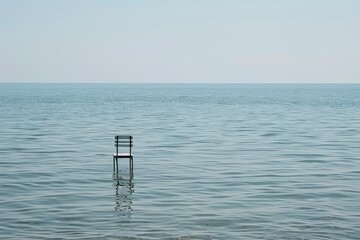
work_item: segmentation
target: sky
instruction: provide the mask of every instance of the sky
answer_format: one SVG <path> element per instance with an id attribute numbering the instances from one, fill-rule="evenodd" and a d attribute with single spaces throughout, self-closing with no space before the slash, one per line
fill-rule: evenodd
<path id="1" fill-rule="evenodd" d="M 68 83 L 243 83 L 360 83 L 360 0 L 96 0 L 0 0 L 0 83 L 27 83 L 31 82 Z"/>

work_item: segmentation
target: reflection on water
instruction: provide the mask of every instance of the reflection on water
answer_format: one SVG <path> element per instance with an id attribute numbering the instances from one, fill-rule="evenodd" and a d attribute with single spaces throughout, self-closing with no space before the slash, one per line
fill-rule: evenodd
<path id="1" fill-rule="evenodd" d="M 133 210 L 132 205 L 132 200 L 131 196 L 134 191 L 134 184 L 131 179 L 127 179 L 117 178 L 115 181 L 114 185 L 115 189 L 115 207 L 114 205 L 115 214 L 118 225 L 122 225 L 121 226 L 125 223 L 130 223 L 131 219 L 131 214 Z"/>

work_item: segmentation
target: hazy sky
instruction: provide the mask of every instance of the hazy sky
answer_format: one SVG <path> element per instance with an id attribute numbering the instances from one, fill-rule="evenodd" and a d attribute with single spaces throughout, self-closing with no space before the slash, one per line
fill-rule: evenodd
<path id="1" fill-rule="evenodd" d="M 6 0 L 0 0 L 0 82 L 190 82 L 220 82 L 259 83 L 275 82 L 304 83 L 360 83 L 360 0 L 141 0 Z"/>

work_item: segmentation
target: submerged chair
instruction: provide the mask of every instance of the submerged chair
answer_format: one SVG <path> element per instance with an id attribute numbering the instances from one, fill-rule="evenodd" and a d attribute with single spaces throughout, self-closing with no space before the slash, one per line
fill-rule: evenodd
<path id="1" fill-rule="evenodd" d="M 133 138 L 132 136 L 124 135 L 119 135 L 115 136 L 115 145 L 116 151 L 113 155 L 113 170 L 118 176 L 119 170 L 118 158 L 125 158 L 129 159 L 129 170 L 130 178 L 133 178 L 133 156 L 132 152 L 133 142 Z M 120 151 L 120 148 L 124 149 L 126 149 L 126 151 Z"/>

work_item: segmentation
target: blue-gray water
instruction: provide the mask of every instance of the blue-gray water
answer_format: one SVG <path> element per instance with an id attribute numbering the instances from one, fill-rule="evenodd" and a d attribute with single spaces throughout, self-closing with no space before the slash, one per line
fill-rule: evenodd
<path id="1" fill-rule="evenodd" d="M 121 239 L 126 238 L 159 239 L 360 239 L 360 85 L 195 85 L 47 84 L 0 84 L 0 239 Z M 135 176 L 132 182 L 122 179 L 117 183 L 112 174 L 113 138 L 115 134 L 130 134 L 134 136 Z M 127 173 L 125 168 L 120 174 L 125 178 Z M 127 168 L 124 160 L 121 166 Z"/>

